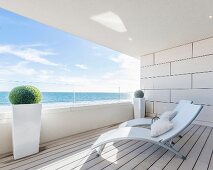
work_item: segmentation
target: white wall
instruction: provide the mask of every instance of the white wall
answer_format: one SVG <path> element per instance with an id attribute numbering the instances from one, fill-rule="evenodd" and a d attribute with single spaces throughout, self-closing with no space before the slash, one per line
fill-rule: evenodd
<path id="1" fill-rule="evenodd" d="M 41 143 L 50 141 L 68 136 L 79 133 L 102 127 L 110 125 L 119 123 L 133 118 L 133 108 L 132 103 L 128 102 L 121 103 L 105 104 L 94 105 L 75 107 L 57 108 L 53 109 L 43 110 L 42 115 L 41 141 Z M 11 122 L 11 113 L 5 114 L 0 113 L 0 155 L 7 153 L 12 152 L 12 145 Z"/>
<path id="2" fill-rule="evenodd" d="M 177 47 L 165 50 L 144 56 L 141 56 L 141 87 L 145 92 L 145 96 L 147 100 L 146 105 L 146 111 L 147 115 L 153 115 L 153 113 L 158 113 L 163 112 L 166 110 L 170 110 L 175 107 L 176 104 L 179 100 L 184 99 L 192 100 L 195 104 L 203 104 L 204 106 L 203 110 L 197 118 L 195 122 L 201 124 L 206 125 L 213 126 L 213 37 L 208 39 L 202 40 Z"/>

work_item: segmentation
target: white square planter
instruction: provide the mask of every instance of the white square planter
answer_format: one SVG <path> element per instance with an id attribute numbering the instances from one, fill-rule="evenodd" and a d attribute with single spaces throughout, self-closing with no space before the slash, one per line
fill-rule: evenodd
<path id="1" fill-rule="evenodd" d="M 12 128 L 13 148 L 13 153 L 14 159 L 17 159 L 25 157 L 39 152 L 40 135 L 41 123 L 41 113 L 42 105 L 40 104 L 21 104 L 19 105 L 13 105 L 13 115 Z"/>
<path id="2" fill-rule="evenodd" d="M 145 116 L 145 98 L 135 98 L 133 99 L 134 109 L 134 118 L 144 118 Z"/>

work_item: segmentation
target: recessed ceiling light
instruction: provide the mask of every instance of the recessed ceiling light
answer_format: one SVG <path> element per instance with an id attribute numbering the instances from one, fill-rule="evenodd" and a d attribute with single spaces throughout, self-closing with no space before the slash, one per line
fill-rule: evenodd
<path id="1" fill-rule="evenodd" d="M 212 19 L 213 17 L 211 14 L 209 17 L 209 19 Z"/>
<path id="2" fill-rule="evenodd" d="M 130 37 L 127 39 L 130 41 L 134 40 Z"/>

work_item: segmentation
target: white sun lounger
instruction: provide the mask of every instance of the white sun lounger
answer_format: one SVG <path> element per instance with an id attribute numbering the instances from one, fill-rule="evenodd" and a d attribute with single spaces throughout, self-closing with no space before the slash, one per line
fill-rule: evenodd
<path id="1" fill-rule="evenodd" d="M 196 118 L 200 111 L 201 111 L 202 107 L 201 105 L 187 104 L 186 105 L 180 109 L 180 110 L 176 117 L 172 119 L 172 121 L 174 125 L 173 129 L 157 137 L 151 137 L 150 129 L 145 128 L 133 127 L 127 127 L 115 129 L 107 132 L 101 135 L 92 146 L 92 149 L 96 149 L 98 153 L 98 157 L 100 155 L 104 148 L 104 147 L 107 143 L 114 142 L 122 140 L 139 140 L 153 143 L 154 144 L 158 145 L 171 151 L 182 158 L 182 159 L 186 159 L 186 157 L 182 155 L 174 149 L 171 143 L 172 139 L 185 129 L 188 125 L 190 125 L 195 118 Z"/>
<path id="2" fill-rule="evenodd" d="M 138 119 L 133 119 L 122 123 L 122 124 L 119 125 L 119 128 L 125 127 L 129 127 L 142 126 L 148 126 L 152 124 L 153 119 L 151 118 L 136 118 Z M 192 102 L 193 101 L 185 100 L 180 100 L 178 104 L 175 108 L 174 111 L 180 112 L 178 111 L 186 104 L 191 104 Z"/>

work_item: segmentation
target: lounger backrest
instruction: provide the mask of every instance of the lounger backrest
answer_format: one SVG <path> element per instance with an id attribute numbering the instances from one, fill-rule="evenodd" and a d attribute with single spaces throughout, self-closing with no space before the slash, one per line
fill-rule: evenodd
<path id="1" fill-rule="evenodd" d="M 174 125 L 173 129 L 164 134 L 160 136 L 159 136 L 162 142 L 167 141 L 176 136 L 182 131 L 189 125 L 190 125 L 197 116 L 201 110 L 202 108 L 202 106 L 201 105 L 187 104 L 185 106 L 180 109 L 179 113 L 172 119 L 172 121 Z"/>
<path id="2" fill-rule="evenodd" d="M 175 108 L 174 111 L 180 112 L 179 111 L 181 108 L 182 107 L 186 104 L 192 104 L 192 101 L 188 100 L 180 100 L 178 104 Z"/>

